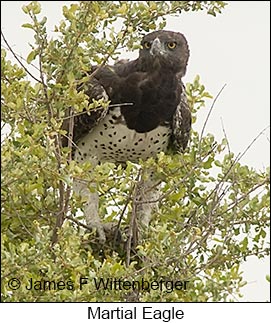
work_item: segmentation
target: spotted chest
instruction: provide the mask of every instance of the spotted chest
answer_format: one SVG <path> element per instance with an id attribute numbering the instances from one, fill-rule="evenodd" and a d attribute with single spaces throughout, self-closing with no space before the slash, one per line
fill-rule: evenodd
<path id="1" fill-rule="evenodd" d="M 164 126 L 160 126 L 146 133 L 138 133 L 134 130 L 128 128 L 126 125 L 118 107 L 109 111 L 105 118 L 89 133 L 80 140 L 77 144 L 74 156 L 75 160 L 82 162 L 89 160 L 105 161 L 121 163 L 128 161 L 136 162 L 140 159 L 146 159 L 150 157 L 155 157 L 159 152 L 167 150 L 171 133 L 171 128 Z"/>

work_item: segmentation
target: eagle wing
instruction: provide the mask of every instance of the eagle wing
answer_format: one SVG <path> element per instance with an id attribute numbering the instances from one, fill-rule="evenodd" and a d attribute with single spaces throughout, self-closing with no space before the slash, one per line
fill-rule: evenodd
<path id="1" fill-rule="evenodd" d="M 67 131 L 68 134 L 70 118 L 74 117 L 73 136 L 73 143 L 77 143 L 80 139 L 90 132 L 100 121 L 104 119 L 108 112 L 108 106 L 107 108 L 100 106 L 100 107 L 88 110 L 81 113 L 75 114 L 74 116 L 70 115 L 70 109 L 67 110 L 62 126 L 62 129 Z M 103 98 L 106 101 L 110 99 L 105 89 L 99 81 L 94 77 L 90 77 L 89 81 L 83 84 L 78 87 L 78 91 L 83 91 L 89 98 L 89 104 L 93 103 L 93 99 L 95 100 L 99 100 Z M 63 135 L 62 140 L 62 146 L 68 146 L 68 137 Z"/>
<path id="2" fill-rule="evenodd" d="M 92 99 L 98 100 L 102 98 L 109 100 L 114 104 L 120 103 L 125 100 L 119 96 L 121 92 L 119 88 L 125 88 L 129 92 L 127 86 L 131 83 L 132 89 L 136 88 L 142 74 L 145 78 L 145 73 L 135 71 L 136 61 L 123 60 L 116 63 L 114 66 L 94 67 L 91 73 L 95 72 L 95 77 L 91 77 L 89 81 L 81 85 L 78 90 L 83 90 L 89 98 L 90 103 L 92 103 Z M 185 87 L 179 75 L 178 77 L 179 86 L 178 89 L 180 99 L 171 121 L 172 134 L 170 146 L 175 151 L 184 151 L 189 141 L 191 126 L 191 113 L 189 108 L 185 91 Z M 98 107 L 74 116 L 73 142 L 77 143 L 80 139 L 90 132 L 100 122 L 104 119 L 107 114 L 110 107 L 106 108 L 102 107 Z M 62 128 L 68 132 L 69 126 L 69 117 L 66 116 Z M 67 137 L 63 137 L 62 144 L 66 147 L 68 141 Z M 136 95 L 135 91 L 130 91 L 135 95 Z M 132 79 L 135 78 L 135 83 Z"/>
<path id="3" fill-rule="evenodd" d="M 184 151 L 188 144 L 190 136 L 192 118 L 190 109 L 188 103 L 184 84 L 180 78 L 179 82 L 181 90 L 180 101 L 175 112 L 173 116 L 172 125 L 172 131 L 171 142 L 172 146 L 175 151 Z"/>
<path id="4" fill-rule="evenodd" d="M 110 102 L 114 104 L 121 103 L 121 98 L 119 94 L 120 87 L 125 87 L 125 82 L 126 78 L 130 73 L 135 72 L 133 65 L 135 61 L 123 60 L 119 60 L 114 65 L 98 66 L 92 67 L 89 81 L 79 86 L 77 91 L 83 91 L 89 98 L 89 103 L 93 103 L 93 99 L 98 100 L 102 98 L 106 101 L 110 100 Z M 103 108 L 105 107 L 100 107 L 74 115 L 73 142 L 76 143 L 93 129 L 99 123 L 104 119 L 111 107 Z M 68 132 L 69 128 L 70 113 L 68 109 L 63 122 L 62 128 Z M 68 140 L 68 136 L 63 136 L 62 141 L 62 145 L 67 147 Z"/>
<path id="5" fill-rule="evenodd" d="M 108 106 L 107 108 L 100 106 L 98 108 L 92 109 L 88 111 L 83 111 L 83 113 L 78 115 L 74 117 L 74 129 L 73 138 L 74 142 L 76 142 L 92 130 L 100 121 L 104 119 L 108 112 Z M 91 78 L 91 80 L 83 84 L 79 90 L 83 90 L 88 97 L 91 104 L 93 100 L 99 100 L 103 98 L 106 102 L 109 98 L 105 89 L 96 78 Z"/>

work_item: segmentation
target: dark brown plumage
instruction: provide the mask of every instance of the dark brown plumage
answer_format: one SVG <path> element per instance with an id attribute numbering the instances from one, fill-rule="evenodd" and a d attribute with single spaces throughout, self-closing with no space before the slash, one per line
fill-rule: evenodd
<path id="1" fill-rule="evenodd" d="M 191 124 L 191 115 L 186 100 L 185 90 L 181 78 L 185 74 L 189 56 L 189 52 L 187 42 L 184 36 L 180 33 L 168 31 L 156 31 L 145 36 L 142 41 L 142 47 L 138 59 L 131 61 L 119 61 L 113 66 L 97 67 L 93 68 L 92 72 L 97 69 L 95 77 L 88 83 L 83 85 L 84 90 L 91 98 L 98 99 L 107 95 L 112 105 L 128 103 L 132 105 L 121 106 L 120 111 L 122 118 L 117 114 L 115 116 L 115 123 L 121 122 L 125 124 L 129 130 L 133 130 L 137 133 L 144 133 L 146 134 L 160 126 L 169 128 L 171 133 L 168 145 L 178 150 L 184 150 L 188 142 Z M 74 140 L 76 143 L 101 123 L 105 116 L 109 113 L 114 114 L 115 108 L 110 108 L 106 111 L 101 109 L 91 111 L 91 113 L 81 115 L 75 118 L 74 135 Z"/>

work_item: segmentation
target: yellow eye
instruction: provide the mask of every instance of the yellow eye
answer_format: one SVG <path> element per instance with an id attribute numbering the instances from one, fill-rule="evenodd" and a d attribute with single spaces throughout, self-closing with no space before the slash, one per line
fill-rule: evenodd
<path id="1" fill-rule="evenodd" d="M 147 41 L 146 40 L 143 44 L 144 48 L 149 49 L 151 48 L 151 43 Z"/>
<path id="2" fill-rule="evenodd" d="M 168 42 L 167 45 L 169 49 L 174 49 L 176 47 L 177 43 L 175 42 Z"/>

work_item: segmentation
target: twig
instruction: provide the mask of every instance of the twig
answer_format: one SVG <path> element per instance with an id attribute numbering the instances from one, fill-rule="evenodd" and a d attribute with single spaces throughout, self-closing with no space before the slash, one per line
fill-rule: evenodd
<path id="1" fill-rule="evenodd" d="M 71 216 L 67 215 L 66 214 L 65 218 L 70 220 L 75 223 L 79 226 L 80 226 L 90 231 L 92 230 L 92 228 L 85 224 L 77 220 Z"/>
<path id="2" fill-rule="evenodd" d="M 68 138 L 69 138 L 68 143 L 69 152 L 68 159 L 68 164 L 70 164 L 72 160 L 72 150 L 73 136 L 74 122 L 74 118 L 75 117 L 71 117 L 69 121 Z M 66 189 L 65 195 L 64 208 L 64 215 L 67 214 L 68 210 L 69 202 L 70 201 L 71 187 L 69 184 Z M 69 110 L 69 114 L 72 116 L 73 114 L 73 108 L 70 107 Z M 60 140 L 60 144 L 61 146 L 61 142 Z"/>
<path id="3" fill-rule="evenodd" d="M 265 180 L 261 182 L 255 186 L 251 188 L 248 192 L 244 194 L 239 198 L 235 201 L 231 203 L 227 209 L 228 210 L 226 210 L 216 216 L 220 216 L 226 213 L 232 209 L 236 206 L 252 193 L 252 192 L 256 190 L 262 186 L 268 183 L 268 181 L 266 178 Z"/>
<path id="4" fill-rule="evenodd" d="M 133 232 L 136 226 L 136 213 L 137 203 L 136 199 L 137 195 L 136 193 L 138 188 L 139 180 L 141 176 L 142 172 L 142 169 L 140 169 L 137 176 L 135 184 L 133 190 L 133 196 L 132 211 L 130 223 L 128 231 L 128 238 L 126 248 L 126 266 L 128 267 L 130 264 L 131 254 L 131 250 L 132 238 L 134 239 L 136 238 L 134 234 L 133 236 Z"/>
<path id="5" fill-rule="evenodd" d="M 240 156 L 239 155 L 238 161 L 240 161 L 240 160 L 246 153 L 256 141 L 270 126 L 269 124 L 268 126 L 263 129 L 251 142 Z"/>
<path id="6" fill-rule="evenodd" d="M 131 189 L 128 196 L 125 204 L 120 216 L 116 229 L 114 237 L 113 248 L 115 247 L 117 239 L 120 226 L 122 220 L 129 203 L 131 199 L 133 191 L 133 189 Z"/>
<path id="7" fill-rule="evenodd" d="M 224 125 L 223 120 L 221 117 L 221 122 L 224 135 L 227 142 L 228 154 L 232 153 L 231 152 L 231 151 L 228 138 L 227 137 L 227 136 Z"/>
<path id="8" fill-rule="evenodd" d="M 29 71 L 22 63 L 18 58 L 16 53 L 13 50 L 7 41 L 1 29 L 1 35 L 5 43 L 10 51 L 14 57 L 26 72 L 28 74 L 37 82 L 40 83 L 42 83 L 41 80 L 38 79 L 30 72 Z"/>
<path id="9" fill-rule="evenodd" d="M 32 63 L 27 63 L 27 60 L 22 56 L 14 51 L 14 54 L 23 61 L 24 61 L 29 65 L 30 65 L 38 71 L 39 71 L 39 68 L 35 65 Z M 3 48 L 10 50 L 7 46 L 2 45 Z"/>
<path id="10" fill-rule="evenodd" d="M 219 186 L 225 182 L 230 173 L 230 172 L 236 163 L 240 161 L 240 160 L 251 147 L 256 141 L 264 132 L 264 131 L 270 127 L 271 126 L 267 126 L 256 136 L 244 151 L 243 153 L 239 153 L 231 164 L 227 171 L 223 177 L 217 184 L 215 187 L 206 198 L 205 201 L 207 201 L 212 195 L 215 191 L 216 193 L 219 188 Z M 221 187 L 222 189 L 222 186 Z"/>
<path id="11" fill-rule="evenodd" d="M 209 111 L 206 118 L 200 135 L 199 146 L 199 151 L 201 151 L 201 143 L 203 136 L 204 131 L 206 127 L 208 121 L 212 112 L 216 102 L 222 92 L 226 86 L 226 84 L 224 84 L 220 91 L 218 93 L 213 101 L 213 102 Z"/>
<path id="12" fill-rule="evenodd" d="M 103 68 L 111 56 L 115 51 L 119 45 L 120 44 L 120 40 L 118 41 L 117 41 L 115 45 L 111 51 L 107 54 L 102 62 L 98 67 L 98 68 L 93 71 L 90 76 L 90 79 L 95 77 L 95 76 L 101 69 L 102 68 Z M 122 37 L 123 39 L 126 35 L 128 31 L 128 26 L 126 26 L 125 31 L 124 29 Z"/>
<path id="13" fill-rule="evenodd" d="M 68 116 L 57 119 L 55 120 L 58 121 L 63 121 L 68 119 L 72 117 L 75 117 L 89 113 L 91 113 L 93 111 L 95 112 L 99 110 L 103 110 L 105 108 L 103 107 L 99 107 L 92 109 L 88 110 L 73 114 L 72 116 Z M 110 108 L 114 108 L 124 106 L 133 106 L 133 103 L 121 103 L 117 104 L 111 104 L 107 107 Z"/>

